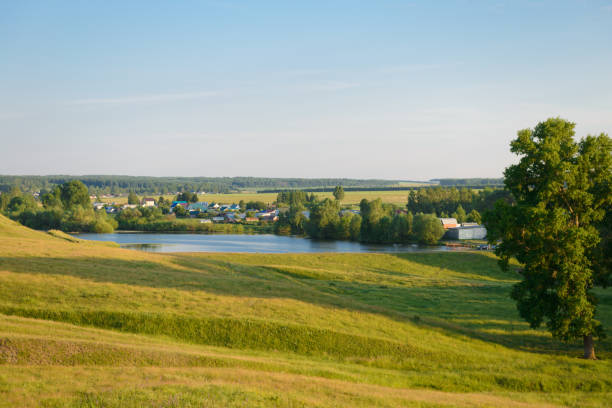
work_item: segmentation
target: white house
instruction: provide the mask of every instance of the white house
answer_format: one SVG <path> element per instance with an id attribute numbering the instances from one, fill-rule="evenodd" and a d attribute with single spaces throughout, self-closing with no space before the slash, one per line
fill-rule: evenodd
<path id="1" fill-rule="evenodd" d="M 152 198 L 143 198 L 141 203 L 142 207 L 155 207 L 155 200 Z"/>

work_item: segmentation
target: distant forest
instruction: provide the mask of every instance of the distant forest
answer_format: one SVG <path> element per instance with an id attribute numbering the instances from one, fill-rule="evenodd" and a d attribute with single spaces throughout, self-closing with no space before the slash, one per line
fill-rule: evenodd
<path id="1" fill-rule="evenodd" d="M 463 178 L 465 179 L 457 178 L 450 178 L 446 179 L 434 179 L 430 181 L 434 182 L 438 182 L 440 186 L 455 186 L 459 187 L 468 186 L 500 186 L 500 187 L 504 185 L 503 178 Z"/>
<path id="2" fill-rule="evenodd" d="M 151 177 L 129 176 L 93 175 L 79 176 L 61 175 L 39 176 L 7 176 L 0 175 L 0 192 L 7 191 L 14 187 L 18 187 L 23 192 L 46 192 L 57 186 L 71 180 L 80 180 L 88 187 L 90 194 L 109 194 L 118 195 L 133 192 L 137 194 L 167 194 L 182 191 L 200 191 L 212 193 L 226 193 L 248 189 L 260 191 L 265 190 L 275 192 L 288 189 L 307 189 L 311 191 L 326 191 L 337 185 L 343 185 L 347 190 L 366 189 L 378 190 L 391 189 L 411 189 L 397 186 L 403 181 L 397 180 L 327 178 L 271 178 L 249 177 Z M 449 186 L 490 186 L 501 185 L 501 179 L 439 179 L 440 185 Z"/>

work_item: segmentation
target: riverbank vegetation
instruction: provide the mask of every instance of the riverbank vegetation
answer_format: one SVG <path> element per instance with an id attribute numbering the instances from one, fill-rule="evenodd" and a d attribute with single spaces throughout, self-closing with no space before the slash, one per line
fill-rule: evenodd
<path id="1" fill-rule="evenodd" d="M 380 406 L 391 407 L 422 406 L 503 407 L 545 406 L 604 407 L 612 397 L 612 344 L 608 338 L 598 341 L 600 362 L 580 360 L 579 344 L 556 341 L 545 330 L 533 330 L 519 318 L 508 293 L 520 277 L 514 264 L 506 271 L 500 270 L 492 253 L 343 254 L 151 254 L 30 230 L 0 215 L 0 375 L 1 406 L 140 406 L 149 404 L 195 406 L 204 398 L 213 406 L 295 407 L 300 406 Z M 612 323 L 612 297 L 600 290 L 599 319 L 606 324 Z"/>
<path id="2" fill-rule="evenodd" d="M 160 208 L 150 207 L 143 207 L 132 209 L 128 208 L 122 211 L 115 217 L 118 229 L 128 231 L 161 232 L 215 233 L 238 234 L 273 233 L 274 229 L 272 224 L 268 223 L 203 223 L 201 218 L 178 217 L 174 214 L 164 214 Z"/>
<path id="3" fill-rule="evenodd" d="M 497 200 L 511 200 L 505 191 L 488 189 L 478 192 L 462 189 L 434 187 L 429 189 L 412 191 L 408 197 L 408 205 L 401 206 L 383 202 L 380 198 L 372 200 L 362 199 L 357 210 L 341 204 L 345 192 L 341 190 L 335 191 L 335 198 L 319 200 L 314 194 L 301 191 L 291 191 L 279 192 L 276 202 L 285 208 L 275 226 L 276 233 L 285 234 L 306 235 L 315 239 L 351 240 L 369 243 L 399 243 L 418 242 L 422 244 L 436 244 L 443 236 L 445 231 L 438 217 L 448 217 L 447 211 L 452 211 L 451 216 L 460 222 L 473 222 L 480 223 L 481 217 L 479 210 L 484 211 L 491 209 Z M 464 210 L 462 203 L 466 206 L 470 213 Z"/>
<path id="4" fill-rule="evenodd" d="M 102 211 L 96 211 L 91 205 L 87 188 L 79 181 L 74 180 L 56 187 L 50 192 L 42 196 L 39 203 L 31 194 L 24 194 L 18 188 L 14 188 L 8 193 L 0 195 L 0 211 L 24 225 L 34 229 L 50 230 L 56 229 L 68 232 L 86 232 L 105 233 L 112 232 L 118 225 L 115 219 Z"/>

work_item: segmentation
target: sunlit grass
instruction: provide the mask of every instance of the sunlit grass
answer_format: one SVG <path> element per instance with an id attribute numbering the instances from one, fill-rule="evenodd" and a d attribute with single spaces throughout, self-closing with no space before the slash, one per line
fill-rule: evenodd
<path id="1" fill-rule="evenodd" d="M 191 406 L 204 399 L 211 406 L 528 406 L 545 402 L 574 406 L 605 406 L 612 394 L 611 341 L 597 343 L 598 362 L 579 360 L 580 345 L 555 342 L 545 330 L 532 330 L 520 320 L 508 295 L 517 273 L 500 271 L 491 253 L 338 254 L 152 254 L 28 230 L 0 216 L 0 405 L 91 406 Z M 609 327 L 612 323 L 612 297 L 601 291 L 600 318 Z"/>

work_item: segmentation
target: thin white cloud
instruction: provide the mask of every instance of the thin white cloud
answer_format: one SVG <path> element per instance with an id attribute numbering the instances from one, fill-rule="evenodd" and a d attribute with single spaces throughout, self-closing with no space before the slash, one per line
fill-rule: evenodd
<path id="1" fill-rule="evenodd" d="M 211 91 L 206 92 L 186 93 L 158 94 L 109 98 L 91 98 L 74 100 L 67 103 L 70 105 L 107 105 L 130 104 L 176 101 L 194 99 L 199 99 L 219 95 L 219 92 Z"/>
<path id="2" fill-rule="evenodd" d="M 22 113 L 10 112 L 0 112 L 0 120 L 5 120 L 19 118 L 26 116 Z"/>
<path id="3" fill-rule="evenodd" d="M 323 81 L 321 82 L 309 83 L 300 88 L 304 89 L 302 90 L 316 92 L 337 91 L 342 90 L 359 87 L 361 84 L 353 82 L 337 81 Z"/>
<path id="4" fill-rule="evenodd" d="M 461 65 L 461 63 L 454 63 L 450 64 L 412 64 L 402 65 L 383 67 L 378 70 L 382 73 L 397 73 L 412 72 L 425 71 L 436 70 Z"/>
<path id="5" fill-rule="evenodd" d="M 297 69 L 293 70 L 285 71 L 284 73 L 289 76 L 313 76 L 331 73 L 333 71 L 329 69 Z"/>

